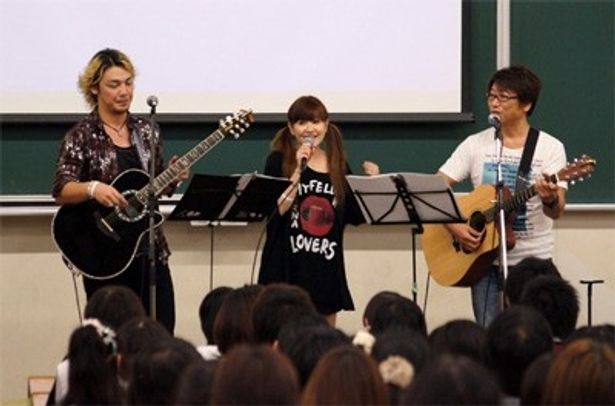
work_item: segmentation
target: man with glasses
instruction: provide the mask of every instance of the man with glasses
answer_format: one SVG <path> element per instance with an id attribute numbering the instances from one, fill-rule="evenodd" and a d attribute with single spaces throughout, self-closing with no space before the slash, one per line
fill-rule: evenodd
<path id="1" fill-rule="evenodd" d="M 534 135 L 538 135 L 527 176 L 521 178 L 523 189 L 531 184 L 535 185 L 536 194 L 517 210 L 513 226 L 516 242 L 514 247 L 508 251 L 507 259 L 508 265 L 513 265 L 530 256 L 546 259 L 551 259 L 554 242 L 552 232 L 553 221 L 562 215 L 565 205 L 566 182 L 551 183 L 545 179 L 544 174 L 553 175 L 566 166 L 566 155 L 564 146 L 560 141 L 543 131 L 534 130 Z M 497 71 L 488 82 L 486 97 L 489 111 L 498 122 L 499 132 L 502 142 L 502 177 L 505 185 L 510 191 L 515 191 L 521 159 L 531 128 L 528 118 L 535 109 L 541 87 L 540 79 L 526 67 L 514 66 Z M 483 184 L 496 185 L 497 171 L 496 129 L 492 127 L 470 136 L 463 141 L 439 170 L 439 174 L 452 186 L 469 177 L 474 188 Z M 499 292 L 502 286 L 496 262 L 472 288 L 472 298 L 474 314 L 478 323 L 487 326 L 500 311 Z M 462 249 L 467 252 L 475 251 L 481 246 L 483 232 L 475 230 L 467 224 L 449 224 L 447 228 Z"/>

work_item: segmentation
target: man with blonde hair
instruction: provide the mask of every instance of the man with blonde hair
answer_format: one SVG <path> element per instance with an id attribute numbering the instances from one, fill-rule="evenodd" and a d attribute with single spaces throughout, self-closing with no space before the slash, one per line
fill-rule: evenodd
<path id="1" fill-rule="evenodd" d="M 79 78 L 79 87 L 92 111 L 68 131 L 62 143 L 58 159 L 52 194 L 58 204 L 75 206 L 90 201 L 100 208 L 126 208 L 128 204 L 126 196 L 113 183 L 121 173 L 136 169 L 147 172 L 152 154 L 155 156 L 155 168 L 157 174 L 164 170 L 162 147 L 159 135 L 159 128 L 148 119 L 132 115 L 129 110 L 133 99 L 134 82 L 136 71 L 128 56 L 118 50 L 106 48 L 98 52 L 92 57 Z M 84 277 L 84 285 L 88 299 L 100 287 L 112 284 L 128 286 L 138 294 L 146 309 L 150 309 L 147 251 L 143 244 L 135 244 L 134 253 L 124 268 L 103 278 Z M 172 332 L 175 324 L 174 292 L 168 264 L 170 252 L 162 230 L 157 227 L 155 239 L 156 259 L 156 307 L 158 320 Z M 180 180 L 187 178 L 188 173 L 184 172 L 162 192 L 171 195 Z M 90 250 L 92 257 L 96 255 L 98 241 L 94 239 Z M 75 235 L 67 238 L 86 238 L 86 234 Z M 82 218 L 84 226 L 88 224 L 89 218 Z M 149 240 L 141 237 L 141 242 Z M 106 263 L 108 258 L 100 260 Z"/>

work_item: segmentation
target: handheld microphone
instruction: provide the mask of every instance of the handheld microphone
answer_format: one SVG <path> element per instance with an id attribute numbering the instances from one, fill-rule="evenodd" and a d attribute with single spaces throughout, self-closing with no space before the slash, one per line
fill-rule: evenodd
<path id="1" fill-rule="evenodd" d="M 152 115 L 155 114 L 157 105 L 158 105 L 158 99 L 155 95 L 152 95 L 148 96 L 146 101 L 148 105 L 151 109 L 151 113 Z"/>
<path id="2" fill-rule="evenodd" d="M 500 116 L 494 113 L 490 113 L 488 117 L 488 121 L 489 125 L 490 125 L 496 129 L 496 131 L 500 130 L 501 126 L 501 123 Z"/>
<path id="3" fill-rule="evenodd" d="M 303 145 L 307 145 L 311 147 L 314 145 L 314 137 L 312 136 L 308 136 L 303 139 Z M 306 156 L 301 159 L 300 170 L 302 172 L 306 169 L 307 165 L 308 159 Z"/>

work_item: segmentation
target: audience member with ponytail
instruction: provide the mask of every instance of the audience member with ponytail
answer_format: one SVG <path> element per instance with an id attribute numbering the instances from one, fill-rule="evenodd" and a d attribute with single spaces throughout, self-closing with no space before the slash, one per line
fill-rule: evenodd
<path id="1" fill-rule="evenodd" d="M 116 375 L 115 358 L 117 351 L 115 332 L 95 319 L 86 319 L 81 327 L 77 328 L 71 335 L 68 353 L 69 368 L 68 381 L 68 392 L 61 402 L 62 405 L 96 404 L 107 405 L 121 404 L 121 392 Z"/>

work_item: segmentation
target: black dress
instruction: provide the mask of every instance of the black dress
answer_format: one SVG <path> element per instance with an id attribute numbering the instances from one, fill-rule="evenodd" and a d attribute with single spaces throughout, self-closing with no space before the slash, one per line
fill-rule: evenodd
<path id="1" fill-rule="evenodd" d="M 344 207 L 337 207 L 332 184 L 328 174 L 317 172 L 307 167 L 300 177 L 297 198 L 292 207 L 282 217 L 276 209 L 269 222 L 267 229 L 267 238 L 263 250 L 258 282 L 262 284 L 281 282 L 293 284 L 304 288 L 310 295 L 318 311 L 323 314 L 330 314 L 342 310 L 354 310 L 354 305 L 347 285 L 344 262 L 343 247 L 343 232 L 346 224 L 359 224 L 365 221 L 356 202 L 351 194 L 347 192 Z M 272 176 L 282 176 L 282 153 L 273 151 L 267 159 L 265 174 Z"/>

